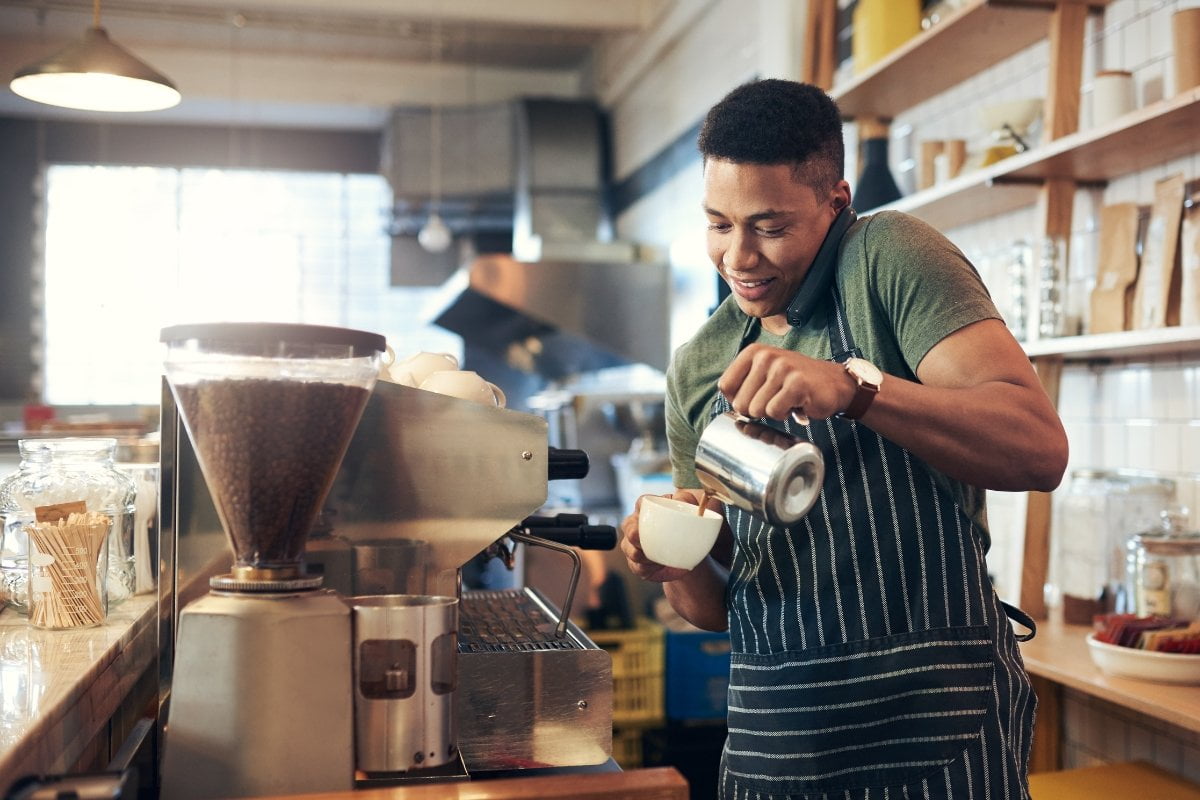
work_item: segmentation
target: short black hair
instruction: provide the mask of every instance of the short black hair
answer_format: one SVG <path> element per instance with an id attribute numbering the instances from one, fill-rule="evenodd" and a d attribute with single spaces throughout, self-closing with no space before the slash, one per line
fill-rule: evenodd
<path id="1" fill-rule="evenodd" d="M 708 112 L 699 133 L 698 146 L 703 158 L 765 165 L 792 164 L 797 179 L 819 191 L 830 189 L 844 176 L 844 147 L 840 112 L 835 102 L 822 90 L 809 84 L 779 79 L 760 79 L 741 85 L 729 93 Z"/>

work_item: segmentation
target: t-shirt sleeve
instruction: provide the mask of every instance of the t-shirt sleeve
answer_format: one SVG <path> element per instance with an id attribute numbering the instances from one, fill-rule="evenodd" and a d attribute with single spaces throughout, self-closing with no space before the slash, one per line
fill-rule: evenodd
<path id="1" fill-rule="evenodd" d="M 982 320 L 1001 318 L 979 274 L 962 252 L 941 233 L 922 221 L 904 214 L 885 212 L 871 217 L 864 232 L 863 242 L 869 273 L 872 277 L 881 312 L 889 319 L 900 351 L 914 373 L 920 362 L 936 344 L 959 329 Z"/>
<path id="2" fill-rule="evenodd" d="M 689 417 L 686 410 L 691 404 L 683 395 L 680 378 L 680 370 L 683 369 L 681 353 L 677 353 L 668 368 L 665 401 L 665 422 L 674 486 L 681 488 L 702 488 L 695 474 L 695 454 L 700 435 L 694 423 Z"/>

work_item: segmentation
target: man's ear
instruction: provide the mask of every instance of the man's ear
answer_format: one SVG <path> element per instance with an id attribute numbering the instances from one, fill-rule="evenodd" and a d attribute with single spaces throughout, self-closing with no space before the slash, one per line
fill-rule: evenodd
<path id="1" fill-rule="evenodd" d="M 831 193 L 831 207 L 835 214 L 839 212 L 850 204 L 850 197 L 849 184 L 843 180 L 836 184 Z"/>

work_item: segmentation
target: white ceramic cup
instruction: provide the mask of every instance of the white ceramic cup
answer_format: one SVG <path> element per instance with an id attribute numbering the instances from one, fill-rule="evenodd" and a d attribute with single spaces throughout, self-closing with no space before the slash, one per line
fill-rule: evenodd
<path id="1" fill-rule="evenodd" d="M 1092 114 L 1093 125 L 1097 127 L 1105 125 L 1134 110 L 1135 105 L 1133 75 L 1126 71 L 1105 71 L 1097 74 L 1093 81 Z"/>
<path id="2" fill-rule="evenodd" d="M 420 385 L 421 389 L 472 401 L 485 405 L 504 407 L 506 403 L 505 393 L 494 384 L 486 380 L 476 372 L 467 370 L 442 370 L 431 373 Z"/>
<path id="3" fill-rule="evenodd" d="M 429 376 L 439 371 L 457 370 L 459 366 L 458 358 L 448 353 L 418 352 L 402 361 L 396 361 L 388 368 L 390 381 L 411 387 L 419 388 Z"/>
<path id="4" fill-rule="evenodd" d="M 701 517 L 696 505 L 664 497 L 648 495 L 641 498 L 638 525 L 641 547 L 647 558 L 661 565 L 690 570 L 698 565 L 710 552 L 721 529 L 722 517 L 714 510 L 706 509 Z"/>

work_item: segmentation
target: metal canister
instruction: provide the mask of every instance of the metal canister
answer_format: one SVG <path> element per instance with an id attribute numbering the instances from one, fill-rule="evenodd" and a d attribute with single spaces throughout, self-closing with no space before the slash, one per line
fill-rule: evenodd
<path id="1" fill-rule="evenodd" d="M 773 525 L 784 526 L 793 524 L 805 516 L 817 500 L 824 477 L 824 459 L 819 449 L 813 444 L 768 426 L 729 412 L 714 418 L 701 436 L 695 456 L 696 473 L 703 487 L 722 501 L 762 517 Z"/>
<path id="2" fill-rule="evenodd" d="M 453 724 L 453 692 L 456 687 L 457 620 L 458 598 L 422 595 L 378 595 L 349 598 L 353 617 L 355 758 L 357 768 L 368 773 L 403 772 L 446 764 L 457 756 Z"/>

